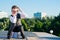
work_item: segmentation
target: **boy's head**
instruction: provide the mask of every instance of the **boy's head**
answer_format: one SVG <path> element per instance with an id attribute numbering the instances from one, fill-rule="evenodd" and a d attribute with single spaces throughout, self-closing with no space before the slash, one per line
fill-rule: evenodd
<path id="1" fill-rule="evenodd" d="M 11 9 L 12 13 L 12 14 L 16 14 L 19 10 L 19 7 L 15 5 L 13 5 Z"/>

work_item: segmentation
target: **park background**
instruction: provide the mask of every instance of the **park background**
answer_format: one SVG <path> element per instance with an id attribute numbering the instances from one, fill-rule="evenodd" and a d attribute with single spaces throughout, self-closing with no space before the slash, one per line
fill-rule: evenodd
<path id="1" fill-rule="evenodd" d="M 59 36 L 60 36 L 60 4 L 59 6 L 60 1 L 58 0 L 35 0 L 37 1 L 33 0 L 34 1 L 26 0 L 9 0 L 11 1 L 7 0 L 1 0 L 0 3 L 0 31 L 8 30 L 9 28 L 10 23 L 9 22 L 9 16 L 11 13 L 11 6 L 13 5 L 17 5 L 23 9 L 24 13 L 25 14 L 22 14 L 24 18 L 21 19 L 21 21 L 25 31 L 29 31 L 38 32 L 45 32 L 50 33 L 50 30 L 53 30 L 53 34 Z M 43 12 L 43 16 L 42 18 L 42 14 Z M 6 14 L 5 15 L 5 13 L 6 13 Z M 38 14 L 39 14 L 39 15 L 38 16 Z M 37 15 L 37 16 L 36 17 L 36 15 Z M 7 17 L 6 18 L 6 16 L 7 16 Z M 25 18 L 25 16 L 26 16 L 26 17 Z"/>

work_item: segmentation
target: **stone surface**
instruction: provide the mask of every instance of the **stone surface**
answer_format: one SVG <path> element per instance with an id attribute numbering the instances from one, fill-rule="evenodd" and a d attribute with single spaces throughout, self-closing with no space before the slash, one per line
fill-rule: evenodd
<path id="1" fill-rule="evenodd" d="M 24 34 L 26 38 L 25 39 L 17 39 L 17 33 L 14 33 L 14 37 L 13 35 L 11 39 L 6 39 L 7 37 L 7 35 L 8 31 L 0 31 L 0 40 L 56 40 L 60 40 L 60 37 L 47 33 L 43 32 L 29 32 L 25 31 Z M 19 37 L 21 38 L 21 36 Z"/>

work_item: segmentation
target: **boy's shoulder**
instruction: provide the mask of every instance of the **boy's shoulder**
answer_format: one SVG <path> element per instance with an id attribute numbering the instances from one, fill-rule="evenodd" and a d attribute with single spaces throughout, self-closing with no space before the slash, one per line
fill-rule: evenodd
<path id="1" fill-rule="evenodd" d="M 13 15 L 9 15 L 12 16 L 13 18 Z"/>

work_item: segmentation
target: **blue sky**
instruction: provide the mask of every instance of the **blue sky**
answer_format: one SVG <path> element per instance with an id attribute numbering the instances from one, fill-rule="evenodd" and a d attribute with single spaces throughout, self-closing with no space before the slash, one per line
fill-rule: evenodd
<path id="1" fill-rule="evenodd" d="M 39 12 L 43 12 L 47 13 L 48 16 L 57 16 L 59 14 L 60 10 L 60 0 L 0 0 L 0 11 L 4 11 L 8 13 L 9 14 L 11 14 L 11 6 L 13 5 L 17 5 L 22 8 L 25 13 L 30 17 L 34 16 L 33 15 L 33 13 Z"/>

